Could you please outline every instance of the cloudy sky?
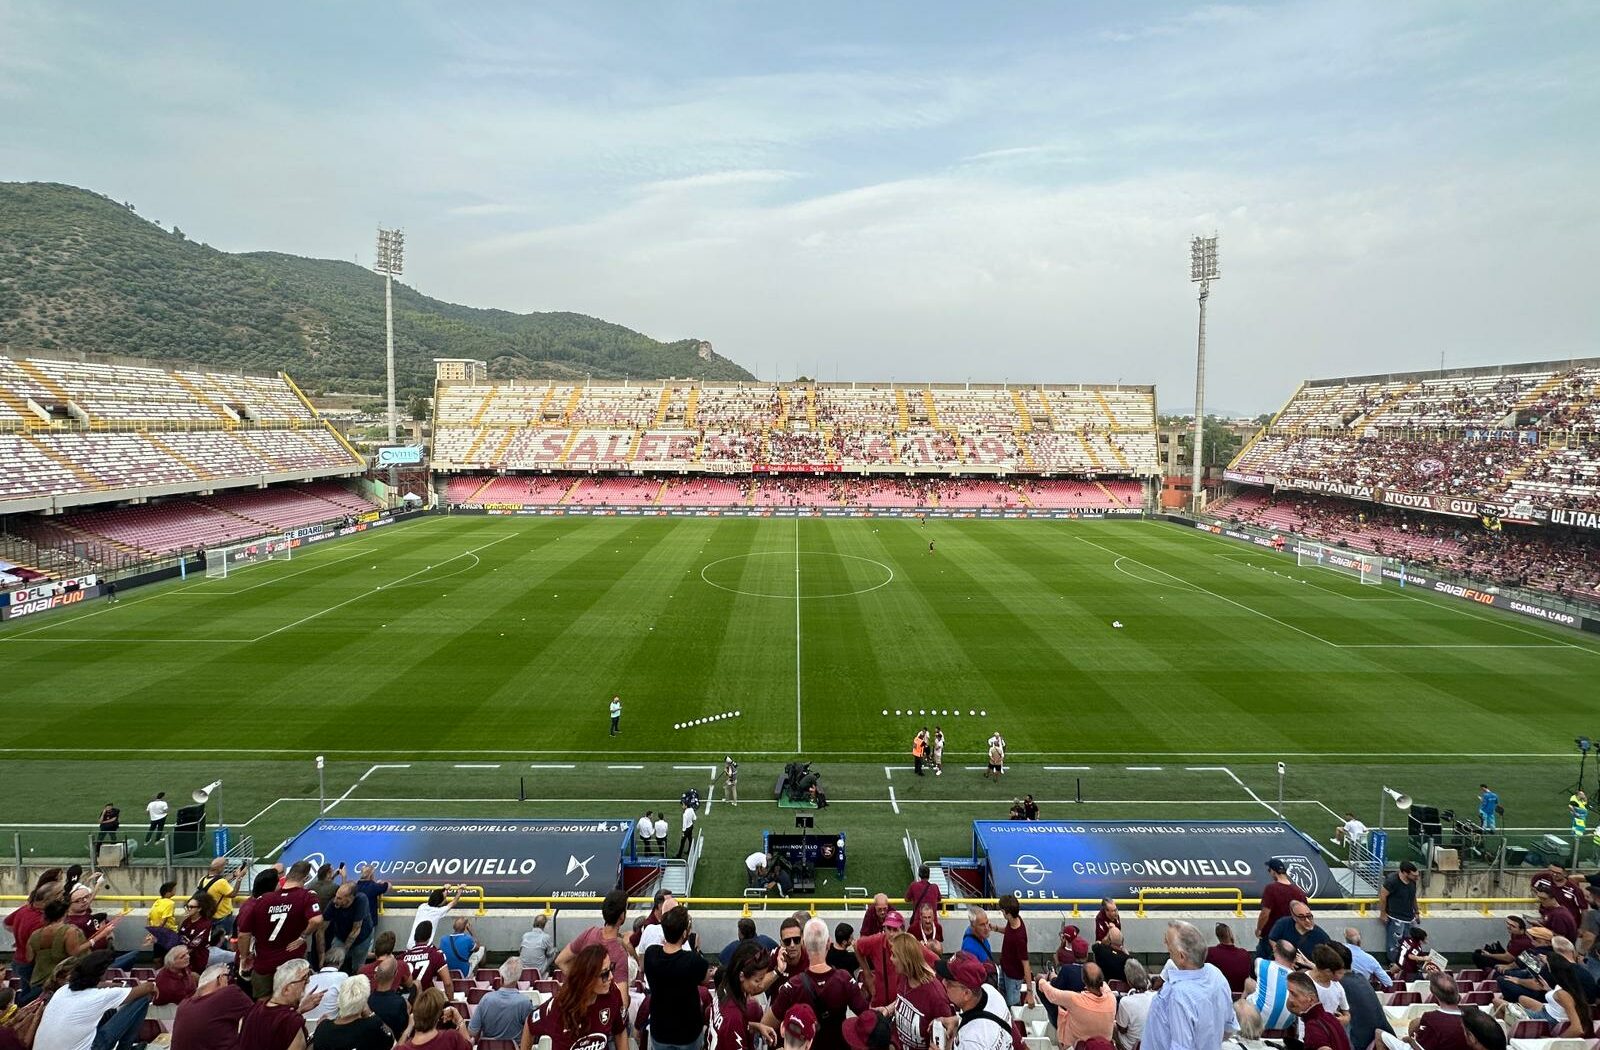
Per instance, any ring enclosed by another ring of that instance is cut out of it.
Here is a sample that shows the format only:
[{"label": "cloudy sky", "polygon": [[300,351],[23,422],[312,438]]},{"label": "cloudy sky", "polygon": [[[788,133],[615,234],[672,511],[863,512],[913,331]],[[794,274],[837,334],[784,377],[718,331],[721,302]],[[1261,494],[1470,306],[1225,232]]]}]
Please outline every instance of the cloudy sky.
[{"label": "cloudy sky", "polygon": [[445,300],[517,310],[581,310],[665,339],[698,336],[766,378],[1156,382],[1165,409],[1192,404],[1195,300],[1187,278],[1187,238],[1205,230],[1220,234],[1224,277],[1211,298],[1209,405],[1252,413],[1276,407],[1307,376],[1600,355],[1600,5],[1588,0],[1248,5],[1010,3],[406,3],[138,4],[0,0],[0,179],[61,181],[101,191],[215,246],[371,261],[372,228],[381,221],[408,230],[408,283]]}]

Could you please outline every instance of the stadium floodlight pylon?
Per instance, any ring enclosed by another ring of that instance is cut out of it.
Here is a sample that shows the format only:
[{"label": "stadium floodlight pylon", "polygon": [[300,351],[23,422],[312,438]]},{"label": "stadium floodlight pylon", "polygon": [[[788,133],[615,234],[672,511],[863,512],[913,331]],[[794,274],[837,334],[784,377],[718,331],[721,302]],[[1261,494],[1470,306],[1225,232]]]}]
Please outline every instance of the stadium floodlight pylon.
[{"label": "stadium floodlight pylon", "polygon": [[1365,585],[1381,585],[1384,560],[1381,556],[1331,547],[1324,544],[1302,542],[1297,549],[1298,564],[1302,567],[1318,567],[1356,577]]},{"label": "stadium floodlight pylon", "polygon": [[397,440],[397,420],[395,398],[395,361],[392,298],[392,279],[403,274],[404,248],[404,231],[399,229],[388,229],[380,226],[377,233],[377,244],[374,271],[384,277],[386,324],[387,397],[387,435],[389,444],[394,445]]},{"label": "stadium floodlight pylon", "polygon": [[1191,446],[1192,471],[1191,478],[1191,511],[1198,515],[1202,510],[1204,396],[1206,341],[1206,310],[1211,280],[1221,279],[1218,263],[1217,237],[1214,232],[1210,237],[1195,236],[1191,241],[1191,282],[1199,284],[1198,296],[1199,310],[1197,349],[1196,386],[1194,405],[1194,425]]},{"label": "stadium floodlight pylon", "polygon": [[292,546],[290,541],[283,537],[268,537],[245,543],[208,549],[205,553],[206,563],[205,578],[223,578],[249,565],[270,560],[291,560]]}]

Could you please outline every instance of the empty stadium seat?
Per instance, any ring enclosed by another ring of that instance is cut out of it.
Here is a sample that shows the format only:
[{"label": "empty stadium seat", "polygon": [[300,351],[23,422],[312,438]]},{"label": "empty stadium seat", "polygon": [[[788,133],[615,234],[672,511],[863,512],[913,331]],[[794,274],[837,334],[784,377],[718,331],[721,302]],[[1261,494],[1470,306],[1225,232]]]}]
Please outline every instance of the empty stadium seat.
[{"label": "empty stadium seat", "polygon": [[102,492],[109,499],[131,490],[215,487],[218,483],[296,474],[353,472],[363,466],[347,447],[326,428],[285,378],[174,371],[151,366],[0,357],[0,510],[7,500]]}]

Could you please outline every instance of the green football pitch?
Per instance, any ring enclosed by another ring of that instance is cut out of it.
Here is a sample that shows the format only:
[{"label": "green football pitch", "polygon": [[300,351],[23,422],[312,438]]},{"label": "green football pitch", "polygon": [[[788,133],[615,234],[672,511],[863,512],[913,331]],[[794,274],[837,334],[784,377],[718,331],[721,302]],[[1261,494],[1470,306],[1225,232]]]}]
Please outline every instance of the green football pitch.
[{"label": "green football pitch", "polygon": [[[764,829],[793,830],[770,796],[784,762],[798,755],[817,763],[834,805],[818,816],[818,832],[848,834],[851,885],[899,887],[907,871],[901,839],[909,830],[927,857],[970,852],[972,819],[1005,815],[1013,796],[1034,793],[1046,818],[1267,818],[1280,808],[1278,761],[1286,763],[1281,813],[1325,842],[1345,808],[1374,824],[1384,784],[1469,815],[1481,780],[1500,792],[1510,825],[1527,839],[1561,827],[1579,758],[1572,744],[1600,692],[1600,640],[1387,584],[1378,587],[1166,523],[773,519],[519,519],[436,516],[312,548],[229,575],[125,591],[121,600],[0,627],[6,699],[0,753],[0,832],[34,856],[76,855],[102,802],[116,800],[132,823],[155,790],[176,798],[221,777],[226,821],[267,849],[327,810],[336,816],[636,816],[646,808],[669,810],[688,786],[714,799],[701,828],[708,842],[697,891],[738,893],[742,860]],[[908,749],[920,726],[942,725],[948,739],[944,776],[913,777]],[[1008,771],[999,784],[981,778],[985,739],[998,729],[1008,741]],[[728,753],[741,760],[741,806],[727,806],[712,771]],[[610,736],[606,705],[614,692],[624,701],[621,735]],[[328,758],[319,800],[315,754]]]}]

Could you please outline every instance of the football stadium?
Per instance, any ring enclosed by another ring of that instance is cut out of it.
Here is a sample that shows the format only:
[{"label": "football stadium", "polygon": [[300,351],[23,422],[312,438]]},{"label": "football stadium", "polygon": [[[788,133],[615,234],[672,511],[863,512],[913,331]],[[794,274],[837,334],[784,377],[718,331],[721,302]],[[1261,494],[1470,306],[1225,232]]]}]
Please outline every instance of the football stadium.
[{"label": "football stadium", "polygon": [[[1009,1050],[1600,1049],[1600,376],[1600,350],[1542,334],[1447,360],[1430,341],[1394,338],[1371,375],[1372,354],[1288,354],[1267,353],[1274,241],[1239,206],[1171,250],[1191,278],[1137,294],[1183,300],[1185,313],[1114,317],[1128,349],[1090,352],[1070,338],[1033,358],[1001,337],[909,375],[864,345],[759,375],[697,339],[666,343],[586,314],[462,307],[406,284],[406,232],[383,224],[368,265],[211,247],[107,197],[59,184],[0,182],[0,953],[0,1050],[288,1050],[438,1046],[450,1050]],[[487,253],[532,245],[544,275],[593,265],[537,207],[474,202],[440,213],[476,221],[540,213],[540,231],[467,236],[422,214],[416,227],[446,267],[493,282]],[[660,197],[801,178],[776,168],[649,181],[622,205],[633,223]],[[638,250],[655,261],[763,244],[742,214]],[[1211,354],[1250,358],[1206,393],[1208,311],[1236,309],[1262,331],[1212,337]],[[1262,289],[1218,284],[1234,218]],[[650,312],[622,257],[597,300]],[[1246,16],[1209,14],[1103,40],[1129,44]],[[942,310],[890,303],[885,312],[935,333]],[[1262,398],[1257,415],[1210,410]]]},{"label": "football stadium", "polygon": [[[984,898],[1004,885],[980,833],[1027,796],[1044,822],[1211,822],[1293,828],[1347,905],[1375,893],[1384,861],[1432,861],[1443,897],[1468,888],[1504,896],[1547,862],[1591,861],[1597,847],[1573,835],[1568,800],[1586,765],[1569,716],[1592,695],[1600,649],[1582,506],[1600,497],[1600,478],[1564,445],[1530,443],[1547,418],[1573,425],[1600,382],[1600,362],[1305,383],[1238,456],[1203,514],[1183,514],[1157,472],[1152,389],[653,384],[622,386],[439,381],[423,498],[398,491],[300,396],[292,379],[41,358],[0,358],[8,458],[6,655],[10,681],[8,822],[20,869],[90,860],[154,878],[222,852],[255,863],[294,859],[302,834],[381,821],[611,821],[631,836],[611,849],[630,893],[741,900],[752,888],[745,855],[796,838],[792,815],[813,817],[806,834],[838,843],[827,859],[797,845],[795,863],[823,901],[911,880],[931,860],[948,896]],[[155,843],[136,821],[107,837],[94,820],[103,796],[132,810],[164,784],[212,796]],[[1393,836],[1379,853],[1329,836],[1352,812]],[[214,735],[206,710],[257,711],[247,735]],[[782,793],[786,765],[816,770],[822,797]],[[91,696],[103,742],[68,748]],[[1478,812],[1479,784],[1491,783],[1506,817],[1492,830]],[[682,797],[694,791],[700,816],[689,849],[680,850]],[[1405,755],[1348,727],[1395,722]],[[640,812],[668,814],[670,842],[636,835]],[[59,788],[88,765],[95,789],[69,808]],[[1375,810],[1390,790],[1413,797],[1383,822]],[[1003,773],[987,775],[993,735],[1004,737]],[[728,761],[737,762],[741,807],[726,800]],[[916,737],[941,733],[939,769]]]}]

